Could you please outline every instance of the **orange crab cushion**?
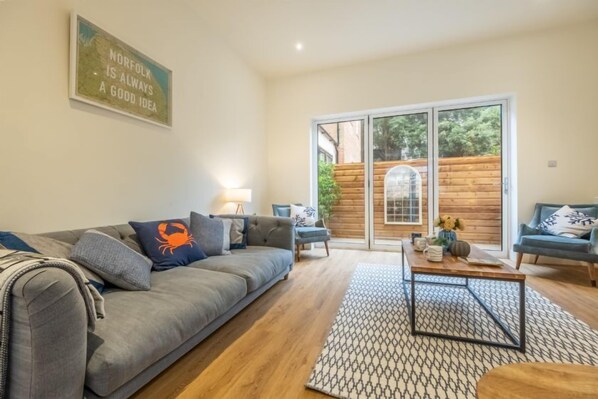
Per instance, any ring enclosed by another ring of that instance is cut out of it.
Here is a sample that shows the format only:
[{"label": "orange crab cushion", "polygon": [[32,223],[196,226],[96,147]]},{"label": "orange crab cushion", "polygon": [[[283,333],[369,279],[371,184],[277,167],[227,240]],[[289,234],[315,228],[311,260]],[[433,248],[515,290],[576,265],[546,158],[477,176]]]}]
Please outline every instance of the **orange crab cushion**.
[{"label": "orange crab cushion", "polygon": [[207,257],[198,245],[195,239],[191,233],[187,224],[180,219],[173,219],[169,220],[144,222],[128,222],[136,232],[139,240],[145,252],[152,261],[154,269],[159,271],[169,269],[178,266],[185,266],[195,261],[204,259]]}]

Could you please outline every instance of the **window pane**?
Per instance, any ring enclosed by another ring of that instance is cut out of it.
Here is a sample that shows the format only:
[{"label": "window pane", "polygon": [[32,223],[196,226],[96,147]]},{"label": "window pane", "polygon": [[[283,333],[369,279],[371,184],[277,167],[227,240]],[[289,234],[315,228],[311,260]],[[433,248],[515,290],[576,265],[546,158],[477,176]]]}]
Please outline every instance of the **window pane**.
[{"label": "window pane", "polygon": [[[335,241],[365,243],[365,209],[366,199],[365,188],[364,141],[364,125],[362,120],[352,121],[328,123],[318,125],[318,152],[319,156],[318,175],[318,190],[319,216],[325,218],[327,227],[331,230],[332,237]],[[331,201],[335,189],[339,194],[335,200]]]},{"label": "window pane", "polygon": [[[374,243],[381,244],[398,244],[400,239],[410,237],[412,232],[428,233],[427,222],[427,175],[428,141],[428,112],[376,118],[373,119],[373,154],[374,178],[373,185],[374,207]],[[387,175],[389,171],[398,166],[404,172]],[[383,200],[386,193],[386,201]],[[384,209],[386,204],[386,214]]]},{"label": "window pane", "polygon": [[466,230],[457,232],[459,238],[480,245],[484,248],[495,249],[502,249],[502,158],[501,151],[502,129],[502,105],[487,106],[447,110],[438,112],[439,170],[439,214],[462,218],[465,222]]}]

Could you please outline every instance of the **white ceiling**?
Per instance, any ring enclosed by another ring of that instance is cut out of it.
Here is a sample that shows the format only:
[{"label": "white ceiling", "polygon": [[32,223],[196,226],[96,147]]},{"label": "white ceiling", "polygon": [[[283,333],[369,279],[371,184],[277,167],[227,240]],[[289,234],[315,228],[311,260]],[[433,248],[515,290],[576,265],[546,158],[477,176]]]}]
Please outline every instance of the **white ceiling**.
[{"label": "white ceiling", "polygon": [[[413,52],[454,44],[536,30],[598,18],[598,0],[187,0],[195,9],[203,21],[226,40],[247,62],[267,77],[280,76]],[[301,53],[294,49],[297,42],[305,44]]]}]

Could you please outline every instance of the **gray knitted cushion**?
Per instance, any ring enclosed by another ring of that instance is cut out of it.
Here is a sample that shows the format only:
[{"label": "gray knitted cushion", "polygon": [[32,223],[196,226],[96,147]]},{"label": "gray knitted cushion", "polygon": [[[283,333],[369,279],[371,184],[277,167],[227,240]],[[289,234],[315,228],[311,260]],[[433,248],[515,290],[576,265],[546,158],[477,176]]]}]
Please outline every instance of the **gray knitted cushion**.
[{"label": "gray knitted cushion", "polygon": [[150,290],[150,276],[152,265],[151,260],[128,247],[125,243],[96,230],[89,230],[83,234],[72,250],[69,259],[82,264],[116,286],[128,290]]},{"label": "gray knitted cushion", "polygon": [[196,239],[199,246],[207,256],[226,255],[230,254],[230,235],[232,220],[213,219],[195,212],[191,212],[190,217],[190,229],[193,236]]}]

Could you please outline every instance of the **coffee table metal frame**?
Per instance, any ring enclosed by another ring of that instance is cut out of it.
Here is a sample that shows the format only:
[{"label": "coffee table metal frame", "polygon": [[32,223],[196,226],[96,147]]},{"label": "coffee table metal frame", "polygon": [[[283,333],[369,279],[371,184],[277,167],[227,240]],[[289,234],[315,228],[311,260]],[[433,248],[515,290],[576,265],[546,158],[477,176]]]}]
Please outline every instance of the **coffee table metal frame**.
[{"label": "coffee table metal frame", "polygon": [[[420,335],[447,339],[464,342],[474,343],[519,350],[520,352],[525,353],[526,334],[525,301],[525,280],[516,280],[502,278],[490,277],[485,278],[480,276],[472,277],[465,277],[461,275],[457,275],[433,273],[410,272],[410,279],[405,280],[405,251],[402,251],[402,281],[403,289],[407,303],[412,335]],[[416,284],[425,284],[447,286],[466,289],[508,337],[512,343],[507,343],[453,335],[418,330],[416,327],[416,300],[415,290]],[[494,280],[517,283],[519,286],[519,338],[516,337],[511,330],[500,318],[472,288],[469,283],[469,278],[474,279],[479,279]],[[465,279],[465,284],[425,281],[416,281],[415,277],[418,275],[430,275],[442,277],[452,277]],[[409,293],[407,288],[409,284],[411,288]]]}]

